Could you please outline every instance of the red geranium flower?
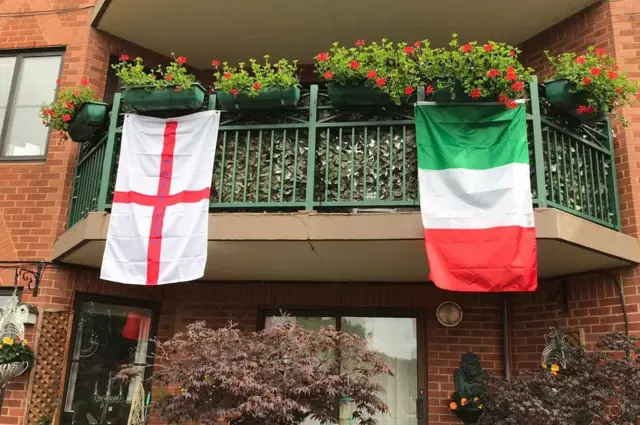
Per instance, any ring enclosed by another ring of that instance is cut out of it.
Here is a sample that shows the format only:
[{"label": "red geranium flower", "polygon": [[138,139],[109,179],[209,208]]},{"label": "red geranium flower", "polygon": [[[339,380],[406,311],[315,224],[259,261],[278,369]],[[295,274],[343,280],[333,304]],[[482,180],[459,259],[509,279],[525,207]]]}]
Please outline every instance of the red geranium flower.
[{"label": "red geranium flower", "polygon": [[516,56],[517,53],[516,50],[512,50],[509,52],[509,56],[513,57]]},{"label": "red geranium flower", "polygon": [[434,90],[432,86],[430,85],[428,86],[427,86],[425,90],[425,94],[428,96],[433,94]]},{"label": "red geranium flower", "polygon": [[615,72],[611,71],[609,72],[608,73],[608,77],[613,80],[614,78],[615,80],[618,76],[619,75]]},{"label": "red geranium flower", "polygon": [[165,78],[166,81],[171,81],[173,80],[173,76],[171,75],[167,75]]},{"label": "red geranium flower", "polygon": [[377,76],[377,72],[374,70],[369,70],[367,74],[367,78],[371,79],[375,79]]},{"label": "red geranium flower", "polygon": [[506,103],[507,102],[510,100],[508,96],[504,94],[502,94],[498,97],[498,101],[502,103]]},{"label": "red geranium flower", "polygon": [[490,78],[494,78],[498,76],[500,74],[498,70],[494,69],[490,69],[487,73],[487,77]]},{"label": "red geranium flower", "polygon": [[230,72],[226,72],[222,75],[224,75],[224,78],[228,80],[232,78],[232,74]]},{"label": "red geranium flower", "polygon": [[585,62],[585,57],[583,56],[577,56],[575,59],[575,63],[580,64],[584,64]]},{"label": "red geranium flower", "polygon": [[413,54],[414,52],[414,48],[410,46],[405,46],[404,48],[404,52],[407,54]]},{"label": "red geranium flower", "polygon": [[599,76],[601,72],[601,69],[597,67],[594,67],[593,69],[592,67],[590,71],[593,76]]},{"label": "red geranium flower", "polygon": [[187,58],[183,56],[179,56],[175,61],[179,64],[183,65],[187,63]]},{"label": "red geranium flower", "polygon": [[53,117],[55,114],[53,110],[49,108],[46,108],[43,112],[44,115],[50,115],[48,116]]},{"label": "red geranium flower", "polygon": [[61,117],[63,118],[61,118],[63,122],[67,122],[71,120],[72,119],[70,115],[68,114],[66,114]]},{"label": "red geranium flower", "polygon": [[330,71],[328,71],[324,74],[324,78],[327,80],[328,80],[332,79],[334,75],[332,71],[328,70]]},{"label": "red geranium flower", "polygon": [[473,49],[473,45],[469,44],[466,44],[462,46],[462,51],[465,53],[470,53]]},{"label": "red geranium flower", "polygon": [[515,68],[512,66],[510,66],[506,68],[506,73],[515,73]]},{"label": "red geranium flower", "polygon": [[360,47],[365,45],[365,40],[357,40],[355,43],[356,46]]},{"label": "red geranium flower", "polygon": [[237,98],[238,94],[239,96],[239,91],[236,89],[234,88],[230,90],[229,93],[233,95],[233,96]]},{"label": "red geranium flower", "polygon": [[621,88],[617,88],[616,91],[616,92],[618,95],[622,95],[623,94],[623,90]]},{"label": "red geranium flower", "polygon": [[514,81],[517,80],[518,77],[517,76],[515,73],[508,73],[505,75],[505,79],[510,81]]},{"label": "red geranium flower", "polygon": [[376,84],[379,86],[385,86],[386,84],[386,79],[384,78],[379,78],[376,80]]},{"label": "red geranium flower", "polygon": [[319,62],[323,62],[328,60],[329,59],[329,55],[325,52],[321,53],[320,53],[316,56],[316,60]]},{"label": "red geranium flower", "polygon": [[350,68],[354,70],[356,70],[360,68],[360,63],[358,61],[354,60],[352,60],[349,65]]},{"label": "red geranium flower", "polygon": [[85,78],[83,78],[82,80],[81,78],[80,85],[85,86],[87,86],[89,84],[89,80]]},{"label": "red geranium flower", "polygon": [[219,64],[221,64],[219,60],[213,60],[212,62],[212,66],[217,67],[221,65]]},{"label": "red geranium flower", "polygon": [[523,91],[524,89],[524,83],[522,82],[515,82],[511,87],[513,91],[518,92]]},{"label": "red geranium flower", "polygon": [[125,54],[122,54],[119,58],[119,59],[121,62],[125,62],[129,60],[129,56]]},{"label": "red geranium flower", "polygon": [[59,77],[57,80],[56,78],[56,85],[59,85],[61,81]]},{"label": "red geranium flower", "polygon": [[505,102],[505,105],[507,109],[513,109],[517,108],[518,105],[516,101],[514,100],[509,100]]},{"label": "red geranium flower", "polygon": [[636,97],[639,101],[640,99],[640,92],[636,93]]},{"label": "red geranium flower", "polygon": [[591,106],[580,105],[577,109],[577,114],[594,113],[596,109]]},{"label": "red geranium flower", "polygon": [[44,119],[42,122],[43,125],[46,125],[47,123]]},{"label": "red geranium flower", "polygon": [[257,82],[255,82],[252,87],[253,87],[254,90],[259,90],[261,87],[261,83]]},{"label": "red geranium flower", "polygon": [[482,92],[480,88],[477,88],[471,91],[470,95],[473,99],[478,98],[482,96]]},{"label": "red geranium flower", "polygon": [[592,83],[592,79],[589,77],[584,77],[582,81],[583,83],[587,85]]},{"label": "red geranium flower", "polygon": [[69,109],[73,109],[74,107],[74,105],[70,102],[66,102],[65,104],[65,108]]},{"label": "red geranium flower", "polygon": [[598,56],[602,56],[606,54],[606,53],[605,49],[601,48],[596,49],[595,51]]},{"label": "red geranium flower", "polygon": [[410,86],[407,86],[405,89],[404,94],[406,95],[410,95],[414,92],[414,88]]},{"label": "red geranium flower", "polygon": [[485,52],[492,52],[494,50],[494,46],[490,44],[485,44],[483,47]]},{"label": "red geranium flower", "polygon": [[421,41],[417,40],[419,41],[415,41],[414,43],[414,47],[418,48],[421,47]]}]

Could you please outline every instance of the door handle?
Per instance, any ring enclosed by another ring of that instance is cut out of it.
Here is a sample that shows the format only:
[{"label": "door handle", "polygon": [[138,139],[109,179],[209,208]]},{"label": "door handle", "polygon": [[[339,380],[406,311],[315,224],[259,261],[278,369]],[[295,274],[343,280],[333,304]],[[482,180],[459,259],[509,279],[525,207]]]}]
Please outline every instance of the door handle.
[{"label": "door handle", "polygon": [[419,395],[416,399],[416,416],[418,420],[420,420],[424,418],[424,392],[423,390],[419,390]]}]

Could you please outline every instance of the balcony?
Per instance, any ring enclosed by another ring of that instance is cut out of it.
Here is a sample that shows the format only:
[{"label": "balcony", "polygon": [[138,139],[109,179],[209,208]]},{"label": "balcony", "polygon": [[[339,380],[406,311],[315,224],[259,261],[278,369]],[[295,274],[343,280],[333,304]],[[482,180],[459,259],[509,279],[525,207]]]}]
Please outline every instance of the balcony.
[{"label": "balcony", "polygon": [[[209,251],[206,280],[399,281],[424,281],[428,275],[419,210],[416,145],[412,107],[340,111],[333,108],[324,90],[314,85],[304,92],[300,107],[286,112],[248,115],[224,111],[218,140],[210,204]],[[551,277],[636,264],[640,259],[637,240],[620,232],[620,214],[611,133],[607,122],[592,126],[574,126],[550,114],[539,96],[535,79],[529,91],[528,127],[532,185],[538,241],[540,277]],[[98,143],[81,147],[73,190],[68,229],[54,244],[54,258],[60,262],[100,267],[118,164],[121,119],[120,98],[117,94],[112,111],[113,118],[108,132]],[[209,108],[216,107],[215,95],[210,96]]]}]

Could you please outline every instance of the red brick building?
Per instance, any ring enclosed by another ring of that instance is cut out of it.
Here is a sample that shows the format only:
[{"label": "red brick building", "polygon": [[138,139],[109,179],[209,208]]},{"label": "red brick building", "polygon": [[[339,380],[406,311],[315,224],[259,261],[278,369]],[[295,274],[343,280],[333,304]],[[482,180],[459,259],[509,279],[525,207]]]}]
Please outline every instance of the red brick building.
[{"label": "red brick building", "polygon": [[[123,343],[126,314],[134,312],[147,318],[139,330],[163,338],[198,319],[220,327],[233,320],[246,330],[258,329],[281,308],[296,316],[343,326],[363,326],[372,336],[371,343],[406,361],[390,400],[398,425],[459,423],[448,411],[445,400],[453,389],[452,372],[462,352],[479,352],[485,367],[503,375],[536,366],[550,325],[573,330],[590,347],[602,333],[616,329],[640,333],[640,278],[637,274],[640,201],[640,105],[623,111],[631,125],[625,129],[613,122],[613,144],[588,154],[616,172],[606,184],[607,211],[578,207],[561,195],[561,180],[570,178],[549,162],[559,157],[547,148],[561,135],[577,145],[581,140],[559,129],[532,113],[531,126],[547,168],[539,166],[536,216],[541,282],[535,294],[462,294],[443,292],[428,282],[419,215],[415,210],[415,194],[394,203],[377,192],[373,202],[343,202],[340,186],[334,204],[326,195],[336,188],[326,178],[313,195],[294,191],[287,206],[284,193],[291,179],[311,189],[306,168],[277,174],[269,167],[269,193],[279,183],[281,198],[251,205],[246,196],[248,179],[231,153],[222,153],[216,165],[224,175],[227,162],[239,169],[239,195],[245,203],[237,203],[220,181],[210,214],[209,257],[205,281],[148,288],[99,281],[99,272],[108,220],[110,180],[117,167],[115,132],[96,147],[85,148],[48,133],[35,114],[42,102],[52,101],[58,77],[61,87],[74,87],[83,77],[111,105],[119,85],[109,68],[118,55],[142,56],[149,65],[167,61],[171,52],[187,56],[201,82],[210,83],[210,59],[237,61],[268,53],[312,63],[312,57],[336,39],[432,39],[437,45],[455,31],[464,39],[496,39],[518,44],[541,82],[551,74],[544,53],[580,52],[593,45],[606,49],[633,78],[640,78],[640,0],[574,1],[562,6],[550,0],[541,0],[525,5],[502,1],[489,9],[472,1],[459,11],[447,3],[427,8],[418,2],[404,1],[377,8],[365,1],[348,6],[271,5],[187,1],[182,3],[109,0],[0,0],[0,250],[2,295],[11,294],[16,267],[35,271],[43,266],[37,297],[20,275],[21,300],[38,307],[38,322],[26,332],[39,358],[33,370],[7,385],[3,395],[0,424],[36,424],[43,416],[57,423],[125,424],[128,394],[115,387],[107,389],[108,365],[91,375],[91,368],[124,358],[143,362],[148,348],[143,342]],[[333,127],[340,128],[339,142],[357,143],[351,117],[341,117],[332,128],[327,117],[314,114],[298,128],[245,127],[242,117],[233,116],[224,132],[235,152],[252,138],[238,133],[271,134],[271,152],[281,152],[282,164],[291,165],[284,151],[292,137],[307,150],[328,145]],[[412,122],[371,122],[378,147],[408,143]],[[445,300],[461,305],[464,315],[461,325],[448,329],[437,322],[434,310]],[[579,187],[580,196],[594,196],[601,175],[580,175],[592,182]],[[108,390],[121,398],[110,411],[99,406]],[[391,176],[409,177],[406,164],[397,175],[391,163]],[[314,86],[313,73],[304,71],[303,83]],[[394,207],[396,211],[367,211],[371,207]],[[89,331],[88,321],[96,320],[98,331]],[[318,163],[330,165],[319,153]]]}]

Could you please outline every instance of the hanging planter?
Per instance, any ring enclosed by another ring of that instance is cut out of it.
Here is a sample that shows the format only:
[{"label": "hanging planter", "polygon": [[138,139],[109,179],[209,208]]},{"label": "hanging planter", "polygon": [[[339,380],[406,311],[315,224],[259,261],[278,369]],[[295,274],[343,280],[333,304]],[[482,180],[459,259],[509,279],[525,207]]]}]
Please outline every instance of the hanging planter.
[{"label": "hanging planter", "polygon": [[123,89],[122,102],[138,112],[144,113],[155,112],[178,111],[197,111],[203,107],[206,90],[199,84],[195,83],[185,89],[178,86],[169,86],[160,88],[153,86],[138,86],[126,87]]},{"label": "hanging planter", "polygon": [[373,42],[368,44],[363,40],[357,40],[354,47],[344,47],[335,42],[328,52],[319,53],[315,58],[316,62],[315,67],[317,73],[327,81],[329,95],[332,105],[337,108],[350,107],[398,105],[407,104],[418,85],[415,62],[415,55],[422,45],[422,41],[416,41],[411,47],[405,43],[392,43],[383,38],[380,42]]},{"label": "hanging planter", "polygon": [[160,67],[154,71],[148,72],[145,68],[141,58],[130,59],[128,55],[121,55],[119,63],[112,65],[123,84],[122,102],[137,112],[145,113],[197,111],[203,107],[206,90],[195,81],[195,76],[188,73],[185,67],[187,60],[185,56],[174,57],[174,61],[164,68]]},{"label": "hanging planter", "polygon": [[12,380],[21,375],[28,370],[29,366],[29,362],[12,362],[10,363],[0,364],[0,388],[4,388],[4,386]]},{"label": "hanging planter", "polygon": [[583,122],[594,122],[601,121],[605,116],[602,111],[591,111],[588,106],[588,93],[577,88],[576,84],[567,79],[556,79],[544,83],[544,90],[545,96],[553,108],[561,111]]},{"label": "hanging planter", "polygon": [[610,113],[625,126],[629,124],[624,117],[618,113],[620,107],[633,104],[636,99],[638,91],[640,87],[637,82],[630,79],[625,72],[621,71],[614,58],[607,54],[605,49],[590,47],[585,54],[566,53],[555,57],[548,57],[555,70],[555,79],[544,83],[545,96],[553,108],[581,121],[592,122],[602,120]]},{"label": "hanging planter", "polygon": [[290,62],[284,58],[273,64],[269,62],[269,55],[264,55],[264,64],[257,63],[255,59],[249,59],[249,68],[245,67],[245,62],[240,62],[235,66],[231,66],[226,62],[222,63],[217,60],[212,61],[217,99],[221,107],[226,111],[240,110],[273,109],[297,106],[300,99],[299,77],[297,73],[297,60]]},{"label": "hanging planter", "polygon": [[68,133],[71,139],[77,143],[90,142],[94,140],[104,125],[107,114],[107,104],[105,103],[92,101],[83,103],[77,108],[74,116],[68,127]]},{"label": "hanging planter", "polygon": [[296,107],[300,99],[300,91],[299,87],[290,87],[286,88],[274,87],[264,90],[260,90],[257,94],[252,96],[248,90],[242,90],[236,95],[226,92],[221,92],[217,93],[217,99],[222,109],[229,111],[234,110],[275,109],[273,108],[292,107]]},{"label": "hanging planter", "polygon": [[394,104],[389,95],[380,91],[374,87],[362,84],[358,85],[343,85],[333,82],[328,82],[328,92],[330,100],[333,106],[337,108],[347,107],[368,106],[381,106]]},{"label": "hanging planter", "polygon": [[56,101],[42,107],[40,113],[44,125],[58,131],[65,140],[70,138],[74,141],[80,143],[93,141],[103,127],[107,113],[107,104],[97,101],[87,79],[81,79],[79,87],[59,90]]}]

